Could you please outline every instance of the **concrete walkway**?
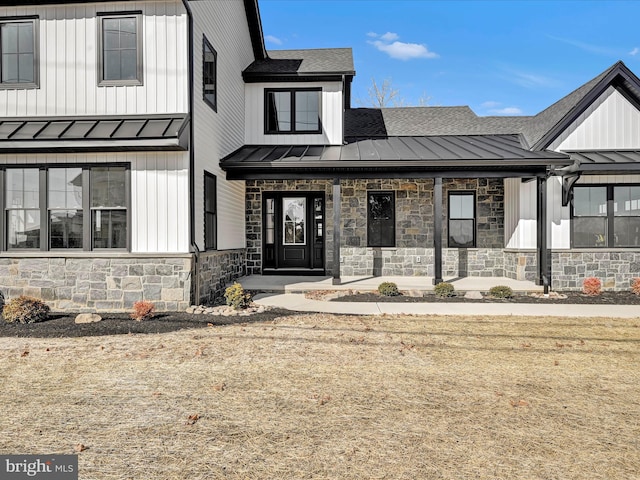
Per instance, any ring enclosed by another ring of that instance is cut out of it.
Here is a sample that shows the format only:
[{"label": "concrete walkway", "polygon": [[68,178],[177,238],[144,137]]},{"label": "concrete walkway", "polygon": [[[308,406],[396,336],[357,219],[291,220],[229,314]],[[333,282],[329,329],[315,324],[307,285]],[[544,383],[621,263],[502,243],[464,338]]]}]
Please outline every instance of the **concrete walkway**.
[{"label": "concrete walkway", "polygon": [[255,302],[262,305],[276,307],[294,311],[340,314],[374,315],[389,314],[436,315],[480,316],[539,316],[640,318],[640,307],[632,305],[607,305],[535,304],[497,303],[407,303],[322,301],[306,299],[304,294],[284,293],[275,293],[271,294],[259,294],[254,297]]}]

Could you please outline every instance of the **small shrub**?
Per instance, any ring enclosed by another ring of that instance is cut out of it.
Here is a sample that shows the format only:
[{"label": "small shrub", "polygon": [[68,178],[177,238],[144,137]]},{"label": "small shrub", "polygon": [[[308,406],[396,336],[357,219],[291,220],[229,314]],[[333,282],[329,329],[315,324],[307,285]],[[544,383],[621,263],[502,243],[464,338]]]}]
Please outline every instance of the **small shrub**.
[{"label": "small shrub", "polygon": [[240,284],[236,282],[231,286],[226,288],[224,296],[226,301],[226,304],[232,307],[236,310],[243,309],[247,308],[251,302],[251,297],[250,293],[246,292]]},{"label": "small shrub", "polygon": [[640,295],[640,278],[634,278],[631,283],[631,292],[636,295]]},{"label": "small shrub", "polygon": [[514,295],[513,291],[510,287],[502,285],[491,287],[488,294],[494,298],[503,299],[511,299]]},{"label": "small shrub", "polygon": [[49,306],[39,299],[23,295],[12,299],[4,306],[3,312],[3,316],[8,323],[19,323],[24,324],[41,322],[47,319],[50,310]]},{"label": "small shrub", "polygon": [[146,301],[139,301],[134,303],[133,307],[133,311],[130,315],[131,318],[138,321],[143,321],[148,320],[154,317],[155,313],[155,306],[152,302]]},{"label": "small shrub", "polygon": [[443,298],[452,297],[454,294],[455,289],[453,285],[447,282],[441,282],[434,287],[434,291],[435,295],[439,298]]},{"label": "small shrub", "polygon": [[593,277],[588,277],[583,281],[583,285],[582,292],[587,295],[592,296],[599,296],[602,292],[602,284],[599,278]]},{"label": "small shrub", "polygon": [[381,295],[386,296],[396,296],[400,295],[398,288],[396,284],[392,282],[382,282],[378,287],[378,291]]}]

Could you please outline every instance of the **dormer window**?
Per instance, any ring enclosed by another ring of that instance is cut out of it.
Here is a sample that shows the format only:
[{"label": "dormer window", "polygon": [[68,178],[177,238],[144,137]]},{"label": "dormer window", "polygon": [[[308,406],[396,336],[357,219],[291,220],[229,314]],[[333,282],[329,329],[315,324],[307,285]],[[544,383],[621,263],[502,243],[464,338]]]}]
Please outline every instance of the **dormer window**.
[{"label": "dormer window", "polygon": [[38,88],[37,50],[38,46],[36,24],[37,26],[37,17],[0,19],[0,88]]},{"label": "dormer window", "polygon": [[265,90],[265,134],[280,134],[321,133],[320,113],[321,109],[321,89],[316,87],[311,89],[271,89]]}]

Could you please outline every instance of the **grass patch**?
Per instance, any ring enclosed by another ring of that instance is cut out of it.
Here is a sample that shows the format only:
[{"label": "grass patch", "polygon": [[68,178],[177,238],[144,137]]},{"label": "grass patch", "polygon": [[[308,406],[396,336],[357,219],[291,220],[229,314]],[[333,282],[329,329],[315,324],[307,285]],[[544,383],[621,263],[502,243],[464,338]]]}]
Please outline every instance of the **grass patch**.
[{"label": "grass patch", "polygon": [[636,365],[640,349],[638,321],[609,319],[452,317],[364,317],[309,314],[288,316],[265,322],[232,324],[160,334],[53,339],[0,338],[0,404],[3,453],[72,453],[79,443],[88,448],[79,454],[80,478],[234,479],[247,478],[409,478],[577,478],[602,479],[633,478],[640,469],[640,443],[636,419],[640,418],[640,373]]}]

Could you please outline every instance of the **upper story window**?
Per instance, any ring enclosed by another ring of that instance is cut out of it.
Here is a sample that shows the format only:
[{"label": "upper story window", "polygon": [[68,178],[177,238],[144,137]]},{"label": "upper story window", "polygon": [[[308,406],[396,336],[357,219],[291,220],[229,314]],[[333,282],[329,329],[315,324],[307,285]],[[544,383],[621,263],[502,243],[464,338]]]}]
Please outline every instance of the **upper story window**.
[{"label": "upper story window", "polygon": [[142,12],[125,12],[116,14],[99,14],[99,85],[142,85]]},{"label": "upper story window", "polygon": [[297,89],[293,90],[273,89],[265,90],[265,133],[269,134],[292,133],[321,133],[320,113],[321,109],[321,89],[316,88],[312,89]]},{"label": "upper story window", "polygon": [[206,37],[203,37],[203,97],[206,103],[210,105],[213,110],[217,112],[217,52],[210,44]]},{"label": "upper story window", "polygon": [[28,18],[0,19],[0,88],[38,88],[38,65],[37,16]]}]

